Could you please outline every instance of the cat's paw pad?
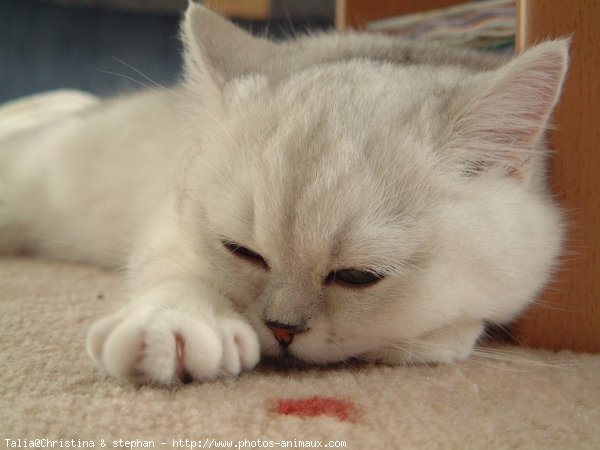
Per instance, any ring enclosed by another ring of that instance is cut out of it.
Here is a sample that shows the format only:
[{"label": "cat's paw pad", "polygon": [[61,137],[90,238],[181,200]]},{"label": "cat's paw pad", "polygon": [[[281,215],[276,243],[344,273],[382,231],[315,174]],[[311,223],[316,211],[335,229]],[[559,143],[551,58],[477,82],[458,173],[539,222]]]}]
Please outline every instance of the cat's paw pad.
[{"label": "cat's paw pad", "polygon": [[243,370],[250,369],[258,362],[260,351],[255,331],[241,319],[229,318],[207,321],[174,310],[137,310],[124,316],[118,314],[105,318],[94,325],[88,333],[87,344],[88,351],[94,360],[113,376],[140,382],[148,382],[166,385],[195,380],[209,380],[221,375],[237,375]]}]

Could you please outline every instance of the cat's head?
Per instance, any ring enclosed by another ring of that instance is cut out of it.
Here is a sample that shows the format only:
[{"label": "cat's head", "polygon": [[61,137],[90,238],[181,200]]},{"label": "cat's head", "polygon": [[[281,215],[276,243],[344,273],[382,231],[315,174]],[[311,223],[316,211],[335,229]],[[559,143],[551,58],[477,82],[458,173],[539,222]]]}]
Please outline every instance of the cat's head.
[{"label": "cat's head", "polygon": [[[545,42],[495,70],[481,71],[443,64],[400,64],[370,60],[368,52],[361,58],[319,63],[319,38],[282,45],[249,35],[208,10],[192,4],[183,23],[186,63],[186,83],[192,99],[190,113],[200,130],[183,188],[182,214],[206,231],[198,250],[208,255],[214,271],[214,282],[247,316],[257,330],[265,355],[289,354],[310,362],[330,362],[395,346],[403,347],[441,329],[460,328],[464,323],[505,322],[521,311],[547,281],[561,248],[562,218],[544,188],[545,149],[541,141],[565,75],[568,49],[566,41]],[[296,57],[311,62],[288,74],[282,67]]]}]

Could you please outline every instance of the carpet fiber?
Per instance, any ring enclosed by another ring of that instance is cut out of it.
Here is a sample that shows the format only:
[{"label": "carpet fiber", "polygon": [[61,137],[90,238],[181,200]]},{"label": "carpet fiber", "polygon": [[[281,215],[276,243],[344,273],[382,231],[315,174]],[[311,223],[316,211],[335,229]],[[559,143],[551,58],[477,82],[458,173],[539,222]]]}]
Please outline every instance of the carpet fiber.
[{"label": "carpet fiber", "polygon": [[26,258],[1,258],[0,267],[0,448],[31,445],[33,439],[53,439],[55,448],[95,443],[95,448],[130,447],[154,444],[154,448],[228,448],[280,448],[312,445],[355,449],[382,448],[469,449],[502,448],[577,449],[600,448],[600,355],[557,353],[511,347],[494,348],[492,358],[479,356],[457,365],[430,367],[390,367],[365,364],[348,364],[327,368],[291,369],[265,363],[249,374],[208,383],[194,383],[171,389],[130,385],[106,377],[84,353],[85,333],[96,317],[113,310],[125,298],[120,275],[92,267]]}]

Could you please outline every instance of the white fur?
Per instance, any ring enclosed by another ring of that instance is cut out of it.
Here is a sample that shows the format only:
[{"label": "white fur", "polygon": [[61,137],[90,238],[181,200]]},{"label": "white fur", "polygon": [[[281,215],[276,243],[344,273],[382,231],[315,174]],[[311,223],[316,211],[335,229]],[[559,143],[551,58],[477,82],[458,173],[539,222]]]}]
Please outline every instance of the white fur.
[{"label": "white fur", "polygon": [[[186,79],[181,85],[100,102],[26,133],[5,133],[0,143],[0,250],[29,250],[48,256],[114,266],[127,265],[131,302],[91,328],[87,343],[90,356],[115,377],[170,385],[187,376],[202,381],[252,368],[262,354],[276,357],[284,353],[264,321],[305,325],[309,330],[295,336],[287,352],[298,359],[319,364],[361,356],[393,363],[450,362],[468,356],[487,322],[507,323],[529,304],[548,280],[561,249],[563,227],[560,212],[546,190],[544,132],[561,87],[567,64],[567,41],[547,42],[506,64],[491,56],[371,35],[317,35],[279,44],[254,38],[204,8],[191,3],[182,26],[186,55]],[[324,281],[330,272],[347,268],[370,270],[385,276],[379,283],[360,289]],[[230,239],[264,256],[269,269],[239,258],[221,243]]]}]

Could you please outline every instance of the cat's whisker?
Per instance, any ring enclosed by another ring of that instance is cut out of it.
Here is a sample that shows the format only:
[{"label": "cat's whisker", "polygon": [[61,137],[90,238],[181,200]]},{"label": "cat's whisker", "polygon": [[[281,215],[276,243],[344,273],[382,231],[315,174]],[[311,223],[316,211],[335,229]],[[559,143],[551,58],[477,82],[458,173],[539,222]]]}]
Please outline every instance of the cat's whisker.
[{"label": "cat's whisker", "polygon": [[[224,131],[236,150],[239,151],[239,150],[235,141],[230,133],[216,117],[210,113],[207,109],[199,107],[197,103],[189,107],[196,113],[199,113],[204,116],[213,121],[214,124],[218,125],[219,130]],[[189,99],[173,90],[166,87],[156,82],[139,70],[123,61],[115,57],[112,57],[116,60],[127,67],[133,70],[147,80],[156,87],[189,103]],[[153,87],[139,80],[121,73],[109,71],[101,69],[96,69],[97,71],[108,74],[124,78],[129,80],[149,89]],[[168,102],[174,106],[180,106],[168,98],[168,95],[163,96]],[[190,129],[193,127],[189,124]]]},{"label": "cat's whisker", "polygon": [[[537,306],[545,310],[554,311],[559,311],[566,312],[574,314],[589,314],[589,310],[581,308],[575,308],[568,305],[556,303],[547,300],[539,299],[534,302],[536,306]],[[562,290],[557,292],[563,292]]]},{"label": "cat's whisker", "polygon": [[531,371],[531,369],[519,368],[502,364],[499,362],[490,361],[492,362],[487,362],[481,358],[471,356],[468,360],[469,364],[475,364],[473,365],[489,368],[496,370],[501,370],[506,372],[517,373],[526,373]]},{"label": "cat's whisker", "polygon": [[472,352],[473,357],[478,357],[486,359],[511,363],[527,367],[544,367],[562,369],[571,367],[577,360],[563,360],[557,361],[533,359],[525,357],[517,351],[478,346]]},{"label": "cat's whisker", "polygon": [[395,352],[399,352],[405,355],[405,364],[410,365],[414,364],[414,362],[418,362],[420,366],[421,365],[427,367],[432,374],[435,374],[434,368],[432,363],[419,356],[420,355],[409,348],[412,346],[412,341],[410,341],[399,343],[397,341],[389,340],[388,339],[387,343],[383,343],[383,349],[390,349],[387,351]]},{"label": "cat's whisker", "polygon": [[[102,69],[95,69],[100,72],[111,75],[120,77],[131,81],[144,87],[148,89],[153,89],[157,92],[155,88],[143,82],[132,77],[127,76],[127,75]],[[178,105],[170,99],[168,97],[165,93],[160,93],[168,103],[174,106]]]},{"label": "cat's whisker", "polygon": [[155,86],[170,94],[171,94],[181,99],[185,99],[185,97],[174,90],[168,88],[160,84],[155,81],[138,69],[129,64],[122,60],[114,56],[112,58],[134,71]]},{"label": "cat's whisker", "polygon": [[[428,368],[429,372],[433,375],[435,375],[434,367],[434,363],[425,359],[415,352],[410,350],[405,346],[395,343],[397,344],[392,344],[392,348],[393,347],[399,350],[408,355],[411,361],[417,361],[421,365]],[[409,345],[411,344],[406,344]]]},{"label": "cat's whisker", "polygon": [[291,32],[289,36],[286,37],[289,39],[291,39],[297,36],[297,32],[294,25],[293,21],[292,21],[288,10],[284,6],[284,13],[287,23],[289,27],[289,31]]},{"label": "cat's whisker", "polygon": [[[486,347],[476,346],[467,360],[472,363],[514,372],[521,372],[530,370],[534,368],[546,367],[563,368],[570,363],[569,361],[563,362],[546,361],[534,360],[522,357],[516,353],[504,350],[500,350]],[[452,351],[453,347],[447,347],[442,344],[434,344],[418,340],[411,340],[410,345],[418,348],[431,349],[438,351]],[[494,362],[499,363],[511,363],[510,367],[503,364],[493,364]]]}]

